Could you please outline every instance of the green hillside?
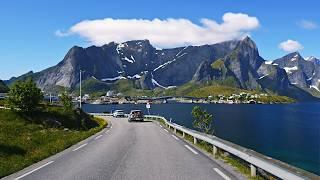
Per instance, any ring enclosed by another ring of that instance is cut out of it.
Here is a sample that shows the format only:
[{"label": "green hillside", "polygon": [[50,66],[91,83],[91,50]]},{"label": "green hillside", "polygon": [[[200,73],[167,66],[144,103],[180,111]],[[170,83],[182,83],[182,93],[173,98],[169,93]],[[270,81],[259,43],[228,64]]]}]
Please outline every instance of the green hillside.
[{"label": "green hillside", "polygon": [[1,79],[0,81],[0,93],[5,93],[9,91],[9,89]]}]

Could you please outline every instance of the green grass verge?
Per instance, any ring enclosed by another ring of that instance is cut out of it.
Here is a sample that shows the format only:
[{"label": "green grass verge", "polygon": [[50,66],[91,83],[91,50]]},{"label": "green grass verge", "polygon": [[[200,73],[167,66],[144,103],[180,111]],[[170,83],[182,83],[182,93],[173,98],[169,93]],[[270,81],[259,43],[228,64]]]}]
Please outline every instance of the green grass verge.
[{"label": "green grass verge", "polygon": [[[47,112],[42,112],[40,116],[35,116],[33,120],[8,110],[0,110],[0,178],[20,170],[30,165],[57,153],[90,136],[98,132],[106,126],[107,122],[98,118],[88,117],[91,119],[84,121],[83,119],[78,121],[73,118],[79,118],[76,114],[70,113],[65,113],[58,108],[51,107]],[[42,122],[49,119],[61,120],[62,127],[56,128],[48,127],[48,124]],[[91,121],[90,128],[84,127],[89,125],[87,121]],[[66,125],[69,129],[64,129]],[[59,118],[65,118],[63,120]]]}]

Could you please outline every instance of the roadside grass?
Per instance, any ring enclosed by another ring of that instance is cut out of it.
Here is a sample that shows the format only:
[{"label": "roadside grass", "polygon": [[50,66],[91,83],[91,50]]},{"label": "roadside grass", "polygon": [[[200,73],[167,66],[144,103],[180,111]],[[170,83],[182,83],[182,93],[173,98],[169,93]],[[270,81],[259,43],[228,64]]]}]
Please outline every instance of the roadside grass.
[{"label": "roadside grass", "polygon": [[[26,117],[8,110],[0,109],[0,178],[8,175],[24,168],[41,160],[57,153],[90,136],[98,132],[106,126],[107,122],[98,118],[89,117],[90,119],[78,120],[74,118],[83,118],[83,116],[76,113],[69,112],[65,112],[60,108],[54,107],[50,107],[46,112],[42,112],[32,117]],[[62,126],[54,128],[43,122],[49,119],[53,119],[57,121],[61,121]]]}]

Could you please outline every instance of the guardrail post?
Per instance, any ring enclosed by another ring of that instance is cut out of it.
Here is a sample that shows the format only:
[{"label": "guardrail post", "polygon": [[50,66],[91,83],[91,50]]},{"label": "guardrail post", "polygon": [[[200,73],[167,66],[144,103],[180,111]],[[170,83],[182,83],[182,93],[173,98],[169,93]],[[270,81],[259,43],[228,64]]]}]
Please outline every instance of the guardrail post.
[{"label": "guardrail post", "polygon": [[212,150],[214,157],[217,153],[217,147],[213,145],[213,148]]},{"label": "guardrail post", "polygon": [[174,126],[174,132],[176,135],[177,131],[177,130]]},{"label": "guardrail post", "polygon": [[194,137],[194,144],[197,144],[197,139],[198,138]]},{"label": "guardrail post", "polygon": [[251,172],[251,177],[256,177],[256,167],[255,166],[251,164],[250,166]]},{"label": "guardrail post", "polygon": [[182,137],[185,138],[185,132],[182,132]]}]

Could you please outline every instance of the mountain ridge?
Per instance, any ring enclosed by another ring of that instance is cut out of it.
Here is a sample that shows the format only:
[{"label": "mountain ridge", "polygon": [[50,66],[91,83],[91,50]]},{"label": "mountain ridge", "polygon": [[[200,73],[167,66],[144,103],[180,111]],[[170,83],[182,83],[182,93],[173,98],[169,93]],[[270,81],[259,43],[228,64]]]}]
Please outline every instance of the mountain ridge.
[{"label": "mountain ridge", "polygon": [[28,77],[34,78],[40,88],[44,90],[52,89],[55,86],[73,89],[78,86],[80,69],[84,71],[82,75],[84,80],[94,78],[102,82],[108,83],[112,84],[121,79],[127,79],[133,82],[138,89],[153,89],[158,87],[164,89],[176,87],[191,82],[202,83],[206,81],[222,81],[229,80],[235,86],[244,89],[252,90],[257,89],[264,91],[269,91],[283,95],[288,95],[295,98],[299,98],[302,94],[304,99],[312,99],[308,92],[304,92],[299,86],[294,86],[290,82],[285,69],[266,62],[259,54],[258,49],[254,41],[251,38],[247,37],[241,40],[235,40],[209,45],[180,47],[168,49],[157,49],[150,44],[149,40],[136,40],[119,43],[112,42],[99,47],[95,46],[91,46],[86,48],[75,46],[71,48],[61,62],[54,66],[36,73],[30,72],[17,78],[13,78],[7,82],[9,83]]}]

